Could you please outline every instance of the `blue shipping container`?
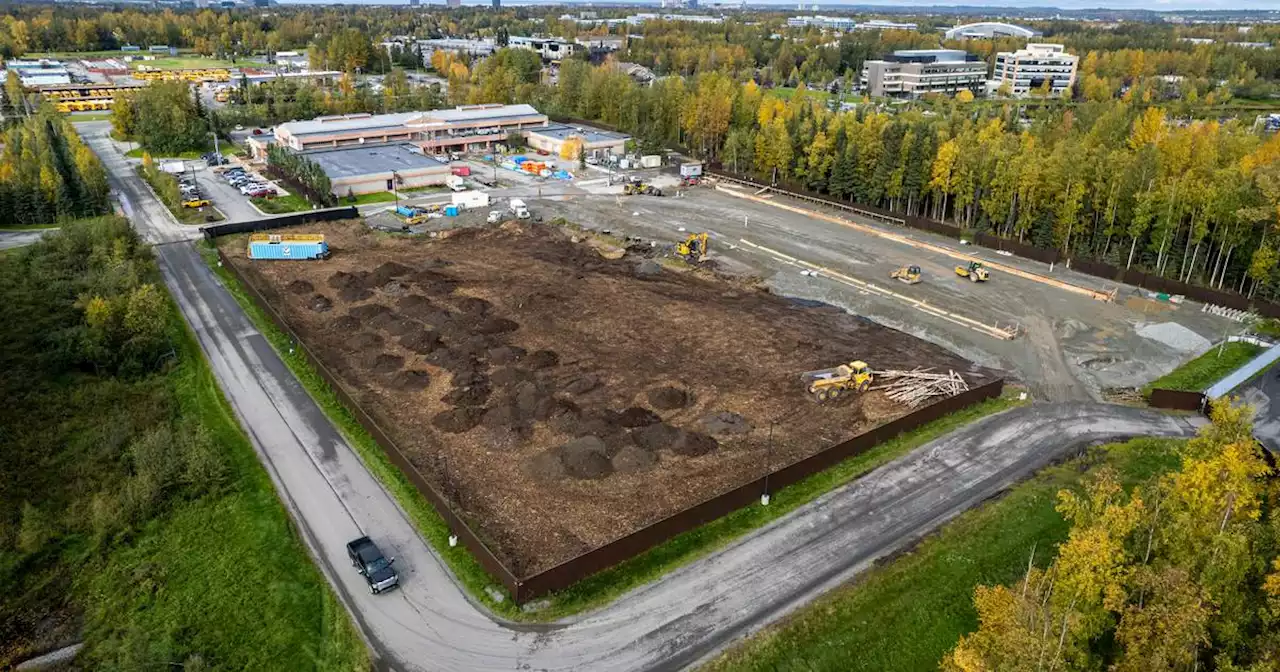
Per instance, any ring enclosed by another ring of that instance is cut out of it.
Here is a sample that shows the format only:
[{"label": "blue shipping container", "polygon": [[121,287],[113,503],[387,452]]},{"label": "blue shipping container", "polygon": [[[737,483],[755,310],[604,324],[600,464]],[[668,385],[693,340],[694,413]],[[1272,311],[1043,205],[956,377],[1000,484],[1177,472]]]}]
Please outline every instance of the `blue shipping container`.
[{"label": "blue shipping container", "polygon": [[451,205],[444,208],[445,215],[453,217],[454,216],[458,216],[460,211],[458,206]]},{"label": "blue shipping container", "polygon": [[323,241],[317,242],[262,242],[254,241],[249,244],[249,255],[251,259],[291,260],[306,260],[322,258],[328,255],[327,243]]}]

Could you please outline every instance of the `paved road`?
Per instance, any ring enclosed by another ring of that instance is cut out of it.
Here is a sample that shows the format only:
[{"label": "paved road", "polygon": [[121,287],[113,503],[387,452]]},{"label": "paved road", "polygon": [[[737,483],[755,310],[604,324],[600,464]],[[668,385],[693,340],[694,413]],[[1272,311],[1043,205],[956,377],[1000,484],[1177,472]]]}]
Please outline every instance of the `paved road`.
[{"label": "paved road", "polygon": [[57,227],[53,228],[30,229],[17,231],[0,231],[0,250],[3,250],[32,244],[36,242],[46,233],[50,231],[56,231]]},{"label": "paved road", "polygon": [[[471,603],[392,499],[373,478],[203,262],[192,243],[181,240],[189,231],[173,222],[163,207],[149,201],[124,162],[107,162],[113,184],[129,202],[130,216],[148,239],[168,243],[155,248],[165,280],[198,339],[223,390],[263,460],[309,548],[357,622],[383,668],[410,670],[640,670],[681,668],[702,659],[865,569],[877,558],[904,548],[948,519],[1082,444],[1134,435],[1186,435],[1193,431],[1189,421],[1139,409],[1095,404],[1049,404],[1020,408],[986,419],[932,443],[815,502],[729,546],[589,614],[544,627],[511,626],[492,619]],[[345,560],[344,542],[367,533],[391,548],[404,575],[403,589],[372,597]]]}]

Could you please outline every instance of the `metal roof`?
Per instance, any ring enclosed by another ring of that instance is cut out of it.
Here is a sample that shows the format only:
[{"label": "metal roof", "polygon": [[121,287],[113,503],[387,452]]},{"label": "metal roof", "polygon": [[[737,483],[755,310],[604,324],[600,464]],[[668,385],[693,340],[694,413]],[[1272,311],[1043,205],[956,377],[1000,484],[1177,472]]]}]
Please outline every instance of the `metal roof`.
[{"label": "metal roof", "polygon": [[307,121],[297,121],[280,124],[277,128],[295,136],[300,136],[349,131],[357,131],[404,126],[408,121],[421,115],[420,111],[400,113],[372,115],[368,114],[321,117]]},{"label": "metal roof", "polygon": [[371,115],[364,114],[323,117],[308,121],[285,122],[277,127],[296,137],[356,132],[370,132],[384,130],[411,130],[416,126],[424,126],[436,124],[498,122],[509,119],[532,116],[543,117],[535,108],[527,104],[513,105],[488,105],[466,106],[453,109]]},{"label": "metal roof", "polygon": [[528,116],[543,116],[535,108],[527,104],[501,105],[467,106],[445,110],[434,110],[418,114],[426,121],[433,121],[450,123],[467,122],[476,122]]},{"label": "metal roof", "polygon": [[319,165],[331,179],[349,178],[367,175],[434,168],[447,169],[448,165],[422,153],[411,145],[404,143],[389,143],[306,151],[301,154]]},{"label": "metal roof", "polygon": [[553,138],[563,141],[571,136],[581,137],[586,144],[601,142],[623,140],[627,140],[630,136],[620,133],[587,127],[575,127],[559,124],[554,124],[548,126],[530,129],[530,133]]}]

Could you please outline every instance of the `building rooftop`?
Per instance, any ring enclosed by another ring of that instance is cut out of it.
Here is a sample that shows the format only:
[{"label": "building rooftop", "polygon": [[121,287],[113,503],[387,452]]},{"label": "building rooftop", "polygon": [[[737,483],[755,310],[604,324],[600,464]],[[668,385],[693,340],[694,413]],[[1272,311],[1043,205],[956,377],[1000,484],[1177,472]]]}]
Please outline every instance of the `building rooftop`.
[{"label": "building rooftop", "polygon": [[576,127],[560,124],[553,124],[548,126],[534,129],[529,132],[559,140],[564,140],[572,136],[581,137],[586,144],[609,141],[626,140],[631,136],[620,133],[587,127]]},{"label": "building rooftop", "polygon": [[337,179],[397,171],[419,170],[426,168],[447,168],[447,164],[424,154],[408,143],[392,143],[306,151],[302,154],[319,165],[331,179]]},{"label": "building rooftop", "polygon": [[916,61],[945,62],[962,62],[968,59],[968,54],[965,50],[949,49],[915,49],[911,50],[900,50],[894,51],[892,56],[893,60]]},{"label": "building rooftop", "polygon": [[491,120],[496,121],[518,117],[533,116],[543,116],[535,108],[527,104],[516,105],[482,105],[462,106],[452,109],[427,111],[415,114],[421,117],[423,122],[472,123]]},{"label": "building rooftop", "polygon": [[406,112],[380,115],[361,114],[320,117],[312,120],[288,122],[279,125],[278,129],[296,137],[326,133],[368,130],[382,128],[395,128],[404,126],[408,121],[419,116],[420,112]]}]

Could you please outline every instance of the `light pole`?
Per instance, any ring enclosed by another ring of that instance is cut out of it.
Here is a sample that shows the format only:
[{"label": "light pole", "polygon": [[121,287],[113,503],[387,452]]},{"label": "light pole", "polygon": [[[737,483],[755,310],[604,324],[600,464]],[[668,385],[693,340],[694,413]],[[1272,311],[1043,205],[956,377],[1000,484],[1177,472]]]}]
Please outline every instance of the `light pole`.
[{"label": "light pole", "polygon": [[772,469],[773,430],[778,421],[771,419],[769,427],[766,458],[766,472],[764,480],[764,487],[760,499],[761,505],[765,506],[769,505],[771,497],[769,489],[769,479]]}]

